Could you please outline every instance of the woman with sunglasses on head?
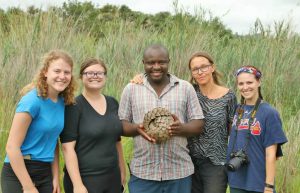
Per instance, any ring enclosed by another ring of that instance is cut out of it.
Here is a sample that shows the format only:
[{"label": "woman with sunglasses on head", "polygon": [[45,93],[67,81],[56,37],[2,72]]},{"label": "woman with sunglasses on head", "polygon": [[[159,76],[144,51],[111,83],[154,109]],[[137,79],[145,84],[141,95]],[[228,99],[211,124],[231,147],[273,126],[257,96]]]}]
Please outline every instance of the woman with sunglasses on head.
[{"label": "woman with sunglasses on head", "polygon": [[236,71],[236,79],[237,87],[241,95],[241,104],[239,104],[233,122],[228,148],[228,175],[230,190],[231,193],[275,193],[275,164],[278,157],[282,156],[281,146],[288,141],[283,131],[280,117],[278,112],[265,101],[263,99],[261,92],[261,80],[262,74],[255,66],[244,66]]},{"label": "woman with sunglasses on head", "polygon": [[64,126],[64,114],[65,104],[70,104],[74,102],[73,94],[74,90],[74,81],[72,75],[73,62],[71,58],[66,52],[55,50],[48,53],[44,56],[43,65],[36,78],[32,83],[26,86],[23,90],[24,95],[19,102],[17,106],[15,115],[13,119],[6,147],[7,155],[4,162],[1,177],[1,183],[2,193],[60,193],[59,183],[58,150],[58,137]]},{"label": "woman with sunglasses on head", "polygon": [[80,76],[83,86],[83,93],[76,97],[76,105],[71,105],[66,107],[65,120],[65,126],[61,136],[62,148],[66,166],[64,178],[64,188],[66,193],[116,193],[121,192],[121,185],[125,185],[125,164],[123,156],[121,140],[120,137],[122,133],[122,124],[118,116],[118,102],[113,97],[102,94],[101,92],[105,85],[107,77],[107,69],[105,64],[100,60],[92,58],[84,61],[81,66],[80,71]]},{"label": "woman with sunglasses on head", "polygon": [[196,92],[205,117],[204,133],[196,137],[192,137],[188,139],[188,145],[195,168],[195,172],[192,177],[192,193],[226,193],[227,183],[227,176],[225,167],[228,136],[236,105],[236,98],[233,91],[221,85],[220,80],[220,76],[216,69],[216,66],[211,56],[205,52],[196,52],[191,57],[188,64],[192,77],[190,82],[192,83]]}]

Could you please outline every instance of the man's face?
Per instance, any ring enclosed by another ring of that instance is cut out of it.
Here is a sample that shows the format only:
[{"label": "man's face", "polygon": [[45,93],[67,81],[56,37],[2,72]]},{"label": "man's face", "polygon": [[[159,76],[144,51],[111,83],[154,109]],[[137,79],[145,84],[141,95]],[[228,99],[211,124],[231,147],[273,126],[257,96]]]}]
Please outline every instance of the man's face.
[{"label": "man's face", "polygon": [[148,76],[148,80],[153,82],[155,83],[159,83],[161,82],[167,77],[169,60],[168,54],[163,50],[159,49],[149,49],[144,56],[143,62],[145,71]]}]

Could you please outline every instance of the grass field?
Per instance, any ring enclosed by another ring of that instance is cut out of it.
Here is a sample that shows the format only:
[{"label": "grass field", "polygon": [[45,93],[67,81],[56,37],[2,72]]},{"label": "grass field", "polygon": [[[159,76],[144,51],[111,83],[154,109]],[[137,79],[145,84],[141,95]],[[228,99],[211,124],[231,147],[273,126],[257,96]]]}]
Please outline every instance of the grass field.
[{"label": "grass field", "polygon": [[[223,83],[235,90],[233,71],[242,65],[249,64],[259,67],[263,73],[263,80],[262,89],[264,98],[280,111],[285,131],[289,141],[283,148],[285,156],[277,162],[276,184],[278,193],[295,193],[300,192],[300,147],[299,143],[300,135],[300,94],[299,90],[300,58],[300,36],[291,32],[289,28],[277,28],[276,32],[254,33],[244,36],[234,36],[230,39],[226,36],[220,36],[218,32],[191,24],[183,17],[176,19],[172,28],[161,31],[150,28],[136,27],[125,21],[102,26],[104,35],[100,38],[92,37],[88,31],[77,30],[76,24],[59,19],[55,13],[47,13],[33,17],[9,16],[10,23],[6,26],[0,25],[0,127],[0,167],[2,167],[5,151],[5,146],[16,104],[20,97],[18,93],[21,88],[30,82],[40,65],[40,59],[42,55],[52,49],[63,49],[71,54],[76,64],[74,74],[78,74],[80,62],[87,57],[100,57],[105,61],[108,67],[108,78],[105,93],[119,99],[122,89],[135,74],[144,70],[141,63],[143,48],[152,43],[162,43],[169,49],[171,61],[170,72],[188,81],[189,75],[187,64],[190,55],[195,51],[204,50],[212,54],[215,59],[218,68],[223,74]],[[125,150],[126,161],[130,160],[132,148],[131,138],[124,138],[123,143]]]}]

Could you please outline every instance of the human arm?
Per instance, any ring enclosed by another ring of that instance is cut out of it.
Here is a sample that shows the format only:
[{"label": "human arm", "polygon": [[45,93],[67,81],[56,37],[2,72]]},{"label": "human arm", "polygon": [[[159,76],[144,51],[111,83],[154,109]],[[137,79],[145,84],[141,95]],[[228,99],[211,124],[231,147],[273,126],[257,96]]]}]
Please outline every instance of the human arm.
[{"label": "human arm", "polygon": [[23,189],[24,193],[38,193],[38,191],[29,175],[29,174],[25,166],[25,164],[21,150],[21,146],[24,140],[28,130],[30,123],[31,125],[32,118],[29,113],[25,112],[15,113],[10,131],[7,143],[6,148],[7,155],[10,161],[10,164],[14,172],[21,184]]},{"label": "human arm", "polygon": [[88,192],[82,181],[79,170],[78,159],[75,150],[76,141],[72,141],[70,142],[62,143],[62,150],[64,157],[65,162],[67,170],[73,185],[74,191],[74,193],[86,193]]},{"label": "human arm", "polygon": [[265,106],[260,107],[262,108],[266,108],[264,109],[265,121],[263,127],[264,129],[262,135],[263,133],[263,144],[265,148],[266,176],[265,183],[272,185],[274,185],[275,181],[276,165],[276,161],[279,157],[283,156],[282,151],[282,145],[286,143],[287,139],[284,133],[280,116],[277,110],[271,107],[268,104],[264,103],[260,104]]},{"label": "human arm", "polygon": [[130,123],[130,122],[126,120],[122,120],[123,130],[123,136],[137,136],[139,134],[137,130],[137,128],[140,126],[137,124]]},{"label": "human arm", "polygon": [[55,149],[55,153],[54,160],[52,164],[52,168],[53,182],[53,193],[60,193],[60,185],[59,180],[60,182],[59,175],[59,144],[58,141]]},{"label": "human arm", "polygon": [[235,95],[230,89],[229,93],[233,93],[229,96],[231,96],[227,103],[227,109],[226,107],[227,113],[227,132],[229,137],[230,133],[234,117],[237,106],[237,100]]},{"label": "human arm", "polygon": [[119,161],[119,165],[121,176],[121,184],[124,186],[126,183],[126,169],[125,162],[123,154],[123,150],[121,141],[118,141],[116,145],[117,150],[118,154]]},{"label": "human arm", "polygon": [[77,100],[75,105],[70,105],[66,106],[65,111],[65,117],[64,128],[61,134],[60,133],[60,138],[62,145],[62,152],[64,157],[65,165],[73,185],[73,189],[74,193],[87,193],[87,190],[84,185],[81,178],[79,169],[78,158],[75,150],[76,142],[77,138],[78,140],[78,129],[80,122],[79,122],[81,114],[81,110],[79,109],[83,108],[81,105],[80,100]]},{"label": "human arm", "polygon": [[123,136],[134,136],[138,135],[138,133],[137,128],[140,126],[137,124],[133,124],[132,121],[133,117],[132,119],[133,114],[132,111],[131,94],[132,90],[131,92],[132,87],[129,85],[127,85],[124,89],[122,94],[121,97],[118,112],[119,117],[122,122],[123,128]]},{"label": "human arm", "polygon": [[[266,158],[265,156],[266,164],[266,176],[265,183],[272,185],[274,185],[275,174],[276,166],[276,159],[277,143],[266,148]],[[268,193],[273,192],[273,189],[271,188],[265,187],[264,193]]]},{"label": "human arm", "polygon": [[119,108],[118,113],[120,120],[122,120],[123,130],[123,136],[136,136],[140,134],[143,137],[150,142],[154,142],[155,140],[153,139],[145,133],[144,128],[142,124],[133,123],[133,109],[132,111],[133,106],[132,99],[132,93],[136,92],[135,91],[134,89],[136,87],[132,84],[128,84],[124,89],[122,94],[121,96]]},{"label": "human arm", "polygon": [[[179,113],[179,116],[174,114],[172,114],[174,121],[170,128],[170,135],[174,135],[185,136],[185,137],[197,135],[201,134],[204,130],[204,117],[203,112],[198,99],[194,88],[190,83],[184,82],[182,91],[184,94],[185,98],[185,102],[183,106],[182,105],[180,111],[184,113],[181,115],[181,119],[179,119],[180,115]],[[182,120],[187,120],[185,121]]]},{"label": "human arm", "polygon": [[144,128],[142,124],[138,124],[130,123],[130,122],[126,120],[122,120],[123,130],[123,135],[126,136],[136,136],[140,134],[143,138],[150,142],[154,143],[156,142],[155,139],[148,135],[144,130]]},{"label": "human arm", "polygon": [[170,125],[169,130],[170,137],[171,136],[183,136],[187,137],[201,134],[203,132],[204,124],[204,120],[192,120],[187,123],[181,123],[176,115],[173,114],[174,122]]}]

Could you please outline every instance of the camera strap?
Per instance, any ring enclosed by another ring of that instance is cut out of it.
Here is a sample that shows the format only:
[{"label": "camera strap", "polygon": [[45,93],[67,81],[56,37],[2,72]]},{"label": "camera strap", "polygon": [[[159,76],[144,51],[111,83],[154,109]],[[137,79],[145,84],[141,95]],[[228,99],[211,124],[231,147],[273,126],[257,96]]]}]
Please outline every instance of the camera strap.
[{"label": "camera strap", "polygon": [[[245,152],[246,151],[250,140],[251,129],[251,125],[252,125],[254,120],[259,106],[261,102],[261,98],[258,98],[252,111],[251,114],[248,124],[248,126],[246,140],[244,147],[242,148]],[[244,111],[244,104],[242,104],[238,109],[238,119],[237,119],[235,132],[234,143],[233,141],[231,152],[233,151],[236,144],[237,137],[238,133],[238,129],[240,125],[241,121],[243,117]]]}]

